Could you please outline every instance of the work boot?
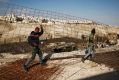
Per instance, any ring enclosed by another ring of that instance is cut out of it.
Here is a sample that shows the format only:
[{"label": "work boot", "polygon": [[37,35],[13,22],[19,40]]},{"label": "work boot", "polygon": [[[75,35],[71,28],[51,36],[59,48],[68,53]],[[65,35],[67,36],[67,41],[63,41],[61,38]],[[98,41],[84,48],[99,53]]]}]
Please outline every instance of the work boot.
[{"label": "work boot", "polygon": [[42,61],[42,62],[39,63],[43,66],[47,64],[46,63]]},{"label": "work boot", "polygon": [[82,56],[81,61],[84,63],[86,59],[83,57]]},{"label": "work boot", "polygon": [[26,72],[28,72],[28,69],[26,65],[24,63],[23,68],[23,70]]}]

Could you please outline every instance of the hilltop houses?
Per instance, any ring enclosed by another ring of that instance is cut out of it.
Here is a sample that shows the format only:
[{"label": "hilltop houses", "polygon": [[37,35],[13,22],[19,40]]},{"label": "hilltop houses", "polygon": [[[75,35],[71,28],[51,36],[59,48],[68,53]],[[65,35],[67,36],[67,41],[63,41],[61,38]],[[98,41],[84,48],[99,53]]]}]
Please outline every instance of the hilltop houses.
[{"label": "hilltop houses", "polygon": [[9,14],[5,15],[7,16],[1,16],[0,19],[3,20],[10,21],[8,22],[14,23],[18,22],[25,23],[45,23],[52,24],[56,24],[65,23],[63,24],[67,23],[71,23],[71,24],[75,23],[82,24],[93,23],[93,21],[87,20],[78,20],[72,19],[74,20],[70,19],[63,19],[65,20],[57,19],[45,18],[44,16],[44,18],[41,16],[29,16],[28,14],[28,16],[24,14],[18,15],[17,15],[13,13]]}]

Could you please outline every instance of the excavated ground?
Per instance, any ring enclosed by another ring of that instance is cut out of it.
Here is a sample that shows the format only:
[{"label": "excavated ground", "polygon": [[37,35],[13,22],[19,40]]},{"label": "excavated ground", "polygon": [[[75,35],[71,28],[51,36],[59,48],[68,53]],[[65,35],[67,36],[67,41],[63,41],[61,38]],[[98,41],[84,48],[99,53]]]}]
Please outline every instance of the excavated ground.
[{"label": "excavated ground", "polygon": [[[46,65],[42,65],[44,66],[39,65],[37,61],[34,61],[32,65],[30,66],[29,71],[28,73],[27,71],[27,73],[23,71],[22,66],[22,64],[27,60],[23,59],[20,59],[22,60],[18,60],[14,62],[11,62],[5,65],[0,67],[0,80],[47,80],[51,78],[52,76],[56,76],[54,77],[58,76],[58,74],[56,75],[57,72],[60,72],[61,67],[57,64],[59,63],[51,63],[54,61],[52,60],[48,62],[51,62]],[[119,51],[111,51],[113,52],[97,53],[95,56],[94,60],[91,60],[99,64],[103,64],[118,71],[119,69]],[[68,60],[69,62],[69,57]],[[60,61],[62,60],[57,60]],[[76,58],[78,58],[77,56]],[[117,76],[116,78],[118,78]]]},{"label": "excavated ground", "polygon": [[111,51],[111,52],[97,53],[94,59],[95,60],[91,60],[93,61],[100,64],[104,64],[109,67],[113,68],[117,70],[119,70],[119,51]]},{"label": "excavated ground", "polygon": [[37,63],[39,62],[35,61],[34,61],[32,65],[30,67],[28,72],[24,72],[24,70],[22,68],[22,64],[24,63],[25,59],[23,60],[18,60],[14,62],[8,64],[4,66],[0,67],[0,80],[48,80],[58,69],[59,71],[59,66],[55,64],[51,64],[43,65],[42,66]]},{"label": "excavated ground", "polygon": [[[63,55],[63,58],[59,58],[55,60],[56,59],[49,60],[50,63],[47,63],[47,65],[42,65],[44,66],[39,65],[37,61],[34,61],[32,65],[30,66],[29,71],[28,73],[24,72],[22,68],[22,64],[27,60],[25,59],[21,59],[14,62],[10,62],[4,65],[1,65],[0,68],[0,80],[49,80],[52,76],[57,77],[60,73],[62,69],[61,70],[62,66],[62,65],[58,64],[63,60],[66,60],[70,62],[70,59],[74,58],[77,59],[81,58],[82,55],[78,54],[75,55],[70,57],[65,57],[65,59]],[[104,64],[104,65],[114,69],[114,70],[118,71],[119,69],[119,50],[115,51],[113,51],[97,53],[95,56],[95,57],[92,61],[97,63],[100,64]],[[1,55],[4,52],[9,53],[9,52],[17,54],[22,52],[23,51],[22,55],[24,53],[28,53],[30,50],[30,46],[29,48],[27,43],[21,43],[23,44],[19,43],[20,44],[16,43],[15,43],[14,45],[12,44],[6,45],[2,45],[0,46],[2,49],[0,51]],[[59,39],[53,40],[48,40],[50,41],[45,44],[55,42],[55,41],[60,42],[64,41],[67,42],[74,42],[78,44],[80,49],[85,49],[84,48],[85,46],[82,48],[83,45],[85,45],[83,42],[78,40],[71,39],[71,41],[69,41],[70,39],[63,38],[65,39],[61,40]],[[18,46],[16,48],[16,45],[20,45]],[[54,61],[59,61],[59,63],[57,62]],[[55,77],[54,80],[56,80]],[[13,47],[8,47],[11,46]],[[117,78],[119,78],[118,76]],[[85,66],[85,63],[84,64]]]}]

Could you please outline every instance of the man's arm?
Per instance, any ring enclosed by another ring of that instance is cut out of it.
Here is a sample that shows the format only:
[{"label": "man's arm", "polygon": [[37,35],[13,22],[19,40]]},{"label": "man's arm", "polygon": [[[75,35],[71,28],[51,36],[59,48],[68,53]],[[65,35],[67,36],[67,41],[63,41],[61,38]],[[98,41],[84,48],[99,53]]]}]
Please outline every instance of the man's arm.
[{"label": "man's arm", "polygon": [[41,32],[39,32],[39,35],[42,35],[44,32],[42,25],[41,26]]},{"label": "man's arm", "polygon": [[40,46],[34,42],[33,41],[33,46],[38,47],[36,46]]},{"label": "man's arm", "polygon": [[94,45],[96,48],[97,44],[97,38],[95,34],[94,36]]},{"label": "man's arm", "polygon": [[39,37],[39,35],[35,35],[33,30],[30,35],[31,36],[37,38],[35,37]]}]

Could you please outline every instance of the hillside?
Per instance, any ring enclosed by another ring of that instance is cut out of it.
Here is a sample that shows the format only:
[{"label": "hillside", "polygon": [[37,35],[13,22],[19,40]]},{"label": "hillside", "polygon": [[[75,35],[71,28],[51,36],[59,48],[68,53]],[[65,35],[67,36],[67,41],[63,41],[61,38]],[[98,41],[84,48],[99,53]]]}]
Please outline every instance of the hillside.
[{"label": "hillside", "polygon": [[[96,29],[96,35],[104,37],[105,36],[109,33],[118,33],[119,29],[118,27],[114,27],[102,25],[96,24],[76,24],[70,23],[72,24],[67,23],[63,24],[61,23],[55,24],[51,23],[53,24],[42,23],[42,24],[44,27],[44,32],[45,32],[43,36],[41,37],[45,39],[48,38],[46,39],[51,38],[69,37],[77,38],[81,39],[82,35],[86,35],[90,34],[91,29],[94,28]],[[4,44],[4,39],[8,39],[13,42],[15,41],[17,37],[22,41],[26,40],[27,36],[29,35],[31,31],[33,31],[35,27],[41,25],[37,23],[31,23],[27,24],[23,23],[5,23],[4,21],[4,24],[2,20],[1,22],[1,26],[0,24],[1,30],[0,29],[1,34],[1,38]],[[15,39],[15,40],[12,39],[16,38]],[[3,29],[5,30],[2,30]]]}]

